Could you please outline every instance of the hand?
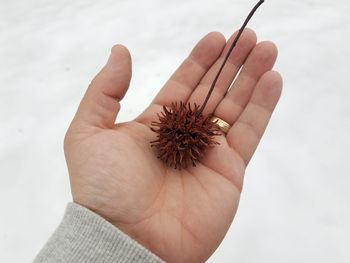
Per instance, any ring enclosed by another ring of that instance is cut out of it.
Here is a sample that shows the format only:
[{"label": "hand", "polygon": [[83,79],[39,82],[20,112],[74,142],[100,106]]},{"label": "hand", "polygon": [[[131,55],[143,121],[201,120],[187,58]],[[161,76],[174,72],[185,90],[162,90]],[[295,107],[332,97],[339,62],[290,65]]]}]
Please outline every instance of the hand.
[{"label": "hand", "polygon": [[[233,38],[227,42],[220,33],[210,33],[200,41],[161,90],[147,109],[133,121],[115,124],[121,101],[128,88],[131,76],[131,61],[129,53],[125,47],[118,45],[114,46],[107,64],[91,83],[66,134],[65,141],[65,153],[70,177],[73,200],[100,215],[167,262],[203,262],[214,252],[224,237],[232,221],[238,206],[245,169],[254,152],[270,118],[272,112],[280,96],[282,81],[279,74],[271,70],[277,56],[277,49],[272,42],[262,42],[256,45],[256,35],[252,30],[246,29],[229,59],[203,114],[213,113],[233,126],[227,134],[215,138],[221,144],[212,148],[207,151],[203,160],[195,167],[179,170],[167,167],[159,160],[149,142],[156,138],[156,134],[150,130],[150,123],[157,119],[157,113],[162,111],[162,105],[169,106],[173,101],[194,102],[202,104],[213,79]],[[225,92],[243,64],[242,70],[228,92]]]}]

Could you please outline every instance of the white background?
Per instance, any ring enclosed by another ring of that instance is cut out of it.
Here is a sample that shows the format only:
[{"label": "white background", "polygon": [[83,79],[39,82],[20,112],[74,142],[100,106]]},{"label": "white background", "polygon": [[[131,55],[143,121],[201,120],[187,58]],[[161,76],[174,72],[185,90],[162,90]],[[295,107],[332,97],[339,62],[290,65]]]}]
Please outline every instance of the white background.
[{"label": "white background", "polygon": [[[123,102],[119,120],[125,121],[139,114],[198,40],[209,31],[222,31],[228,38],[241,24],[256,1],[230,0],[204,1],[188,0],[178,1],[64,0],[0,0],[0,262],[30,262],[61,220],[66,203],[71,200],[68,177],[63,152],[63,139],[65,131],[90,80],[104,64],[114,43],[121,43],[129,47],[133,58],[133,78],[129,92]],[[349,170],[350,144],[350,50],[350,2],[346,0],[306,0],[302,1],[268,0],[259,10],[249,26],[257,31],[260,40],[273,40],[279,48],[279,59],[275,67],[284,76],[284,89],[282,97],[265,135],[246,173],[245,186],[237,216],[225,239],[208,262],[332,262],[345,263],[350,261],[350,174]]]}]

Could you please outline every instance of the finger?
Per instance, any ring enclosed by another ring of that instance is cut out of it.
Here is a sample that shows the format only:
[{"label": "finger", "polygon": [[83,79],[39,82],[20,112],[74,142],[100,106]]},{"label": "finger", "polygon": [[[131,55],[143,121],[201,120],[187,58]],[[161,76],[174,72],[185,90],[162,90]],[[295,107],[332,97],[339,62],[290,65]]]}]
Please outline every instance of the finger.
[{"label": "finger", "polygon": [[224,120],[231,125],[233,124],[247,104],[252,94],[253,90],[261,76],[266,72],[272,69],[277,57],[277,48],[274,43],[266,41],[257,44],[247,59],[240,73],[228,92],[215,109],[214,115]]},{"label": "finger", "polygon": [[79,122],[101,128],[112,128],[114,125],[115,119],[119,111],[120,107],[119,101],[123,98],[129,86],[131,75],[131,59],[128,49],[121,45],[115,45],[112,49],[108,62],[92,81],[87,90],[80,104],[74,120],[75,122]]},{"label": "finger", "polygon": [[184,61],[163,87],[155,98],[152,103],[161,105],[170,106],[173,101],[181,101],[186,102],[193,91],[201,79],[208,70],[220,55],[226,43],[225,37],[221,33],[215,32],[211,32],[201,39],[191,52],[190,54]]},{"label": "finger", "polygon": [[181,101],[186,102],[202,78],[219,56],[224,48],[226,41],[223,35],[217,32],[213,32],[206,35],[203,39],[199,41],[190,54],[171,77],[161,90],[147,109],[134,120],[149,126],[154,121],[158,120],[157,114],[163,110],[161,106],[170,106],[172,102]]},{"label": "finger", "polygon": [[282,88],[282,79],[279,73],[274,71],[268,71],[259,80],[251,98],[249,102],[240,116],[229,131],[226,137],[229,145],[236,151],[238,152],[246,164],[248,164],[265,130],[274,109],[279,99]]},{"label": "finger", "polygon": [[[206,106],[203,112],[205,115],[213,112],[217,105],[222,99],[230,86],[240,68],[245,61],[249,54],[256,44],[257,39],[256,35],[254,31],[250,29],[245,29],[242,34],[241,37],[237,43],[237,45],[233,51],[224,67],[222,72],[217,81],[216,85]],[[189,100],[190,103],[202,104],[206,96],[217,73],[223,62],[232,43],[238,32],[235,32],[230,38],[226,45],[224,50],[219,58],[203,78],[197,87],[192,94]]]}]

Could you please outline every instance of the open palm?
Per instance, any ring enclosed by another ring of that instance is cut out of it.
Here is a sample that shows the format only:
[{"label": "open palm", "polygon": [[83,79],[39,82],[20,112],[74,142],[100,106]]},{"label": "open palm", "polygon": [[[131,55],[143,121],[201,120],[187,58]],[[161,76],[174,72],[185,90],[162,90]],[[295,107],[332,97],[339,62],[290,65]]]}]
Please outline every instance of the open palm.
[{"label": "open palm", "polygon": [[[147,109],[133,121],[114,124],[120,106],[119,102],[127,91],[131,76],[131,60],[127,49],[119,45],[115,46],[106,65],[91,83],[79,107],[65,138],[65,150],[74,201],[96,212],[164,260],[168,262],[203,262],[213,253],[224,237],[232,221],[238,206],[245,168],[256,148],[280,95],[282,83],[280,75],[271,70],[277,56],[277,50],[272,42],[262,42],[256,45],[256,36],[252,30],[246,29],[231,56],[205,109],[204,114],[213,114],[233,125],[228,134],[216,137],[220,145],[210,148],[197,166],[179,170],[167,167],[163,162],[156,158],[155,149],[150,147],[150,141],[155,140],[156,134],[150,130],[150,122],[157,120],[157,113],[162,110],[162,105],[169,106],[174,101],[202,103],[213,79],[233,38],[232,36],[227,43],[221,33],[210,33],[197,44],[188,57],[165,85]],[[236,79],[239,69],[244,66]]]}]

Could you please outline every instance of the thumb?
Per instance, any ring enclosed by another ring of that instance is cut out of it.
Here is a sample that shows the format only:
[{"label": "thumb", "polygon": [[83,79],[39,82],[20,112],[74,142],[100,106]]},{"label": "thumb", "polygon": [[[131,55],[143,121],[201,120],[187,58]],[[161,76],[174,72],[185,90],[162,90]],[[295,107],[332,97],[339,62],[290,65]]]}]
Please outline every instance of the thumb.
[{"label": "thumb", "polygon": [[87,90],[79,106],[73,122],[78,122],[81,124],[101,128],[112,128],[114,124],[117,115],[120,109],[120,101],[124,96],[129,86],[131,78],[131,59],[130,54],[127,48],[121,45],[116,45],[112,48],[110,56],[106,64],[103,68],[92,81]]}]

